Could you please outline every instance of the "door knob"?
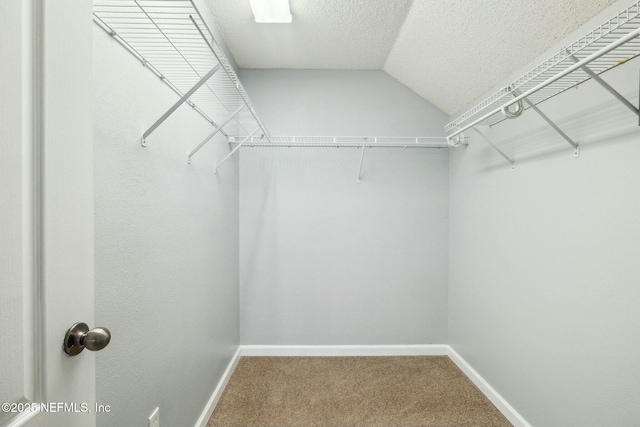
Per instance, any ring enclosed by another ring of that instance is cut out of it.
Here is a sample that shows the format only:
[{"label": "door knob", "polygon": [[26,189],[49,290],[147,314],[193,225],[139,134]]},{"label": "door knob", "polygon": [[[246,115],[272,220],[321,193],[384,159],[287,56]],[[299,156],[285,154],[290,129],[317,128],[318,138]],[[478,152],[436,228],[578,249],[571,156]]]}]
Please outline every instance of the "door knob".
[{"label": "door knob", "polygon": [[102,349],[109,344],[111,337],[111,333],[107,328],[97,327],[90,330],[89,329],[86,323],[75,323],[66,331],[63,347],[66,354],[70,356],[74,356],[80,353],[85,348],[92,351],[97,351]]}]

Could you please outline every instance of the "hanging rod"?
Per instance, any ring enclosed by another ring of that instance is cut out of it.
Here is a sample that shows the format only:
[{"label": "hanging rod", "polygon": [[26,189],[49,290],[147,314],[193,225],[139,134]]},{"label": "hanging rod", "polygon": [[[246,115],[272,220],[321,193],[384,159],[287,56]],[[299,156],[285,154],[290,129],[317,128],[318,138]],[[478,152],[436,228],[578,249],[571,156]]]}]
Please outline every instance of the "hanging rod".
[{"label": "hanging rod", "polygon": [[640,36],[640,27],[629,33],[569,67],[563,71],[549,78],[523,93],[514,97],[498,107],[479,118],[459,128],[454,132],[447,136],[447,141],[450,141],[467,130],[490,118],[495,115],[504,111],[514,104],[527,98],[544,88],[592,62],[622,45]]},{"label": "hanging rod", "polygon": [[[251,136],[248,140],[244,142],[244,147],[318,147],[341,148],[400,148],[404,149],[413,148],[451,148],[446,142],[446,137],[379,137],[325,136],[270,136],[271,143],[263,137],[257,137]],[[232,136],[228,138],[230,144],[237,144],[246,138],[242,136]]]},{"label": "hanging rod", "polygon": [[271,136],[268,141],[264,136],[255,137],[250,134],[245,136],[237,136],[229,137],[229,145],[236,145],[231,152],[216,166],[215,171],[229,158],[242,147],[252,147],[287,148],[291,147],[312,148],[354,148],[360,150],[357,177],[355,181],[359,185],[362,181],[362,174],[365,157],[365,150],[375,148],[416,149],[448,149],[453,148],[446,141],[446,137],[368,137],[338,136]]},{"label": "hanging rod", "polygon": [[[571,78],[567,78],[539,87],[541,83],[547,82],[549,76],[556,76],[565,70],[569,61],[576,56],[580,61],[591,57],[590,70],[596,75],[616,67],[640,55],[640,40],[634,37],[627,38],[628,34],[635,33],[640,26],[640,1],[636,1],[613,17],[571,44],[561,49],[555,54],[495,93],[471,108],[445,126],[445,133],[457,132],[465,128],[467,124],[484,112],[489,111],[493,113],[483,115],[484,121],[492,117],[488,124],[492,126],[508,118],[501,115],[493,117],[499,109],[517,102],[512,99],[514,90],[519,90],[534,105],[541,103],[591,78],[584,70],[572,69]],[[539,88],[534,92],[530,92],[531,88]],[[605,49],[611,46],[618,50]]]},{"label": "hanging rod", "polygon": [[[252,143],[246,143],[242,146],[251,147],[294,148],[362,148],[364,144],[365,148],[389,148],[412,149],[445,149],[452,148],[452,146],[446,143],[440,144],[432,144],[428,145],[424,144],[414,145],[406,144],[408,145],[390,144],[353,143],[331,144],[327,143],[323,144],[301,143],[281,143],[256,142]],[[230,144],[240,144],[237,142],[230,142]]]}]

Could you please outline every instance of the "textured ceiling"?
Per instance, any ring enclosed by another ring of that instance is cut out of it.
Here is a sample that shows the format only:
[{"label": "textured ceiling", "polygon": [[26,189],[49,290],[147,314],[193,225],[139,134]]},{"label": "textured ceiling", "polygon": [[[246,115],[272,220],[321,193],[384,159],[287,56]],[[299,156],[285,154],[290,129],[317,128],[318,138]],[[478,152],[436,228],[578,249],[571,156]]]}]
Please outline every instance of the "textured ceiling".
[{"label": "textured ceiling", "polygon": [[210,6],[227,44],[240,68],[344,69],[377,70],[382,69],[411,5],[411,0],[290,0],[290,7],[293,20],[291,24],[256,24],[248,0],[209,0]]},{"label": "textured ceiling", "polygon": [[600,12],[615,0],[481,0],[473,1],[457,0],[415,0],[385,65],[384,70],[448,114],[452,114],[463,108],[497,84],[501,84],[505,78],[545,52],[571,32]]},{"label": "textured ceiling", "polygon": [[240,68],[349,69],[382,69],[448,114],[452,114],[464,107],[533,59],[546,51],[572,31],[576,29],[616,0],[335,0],[289,0],[294,21],[290,24],[255,24],[248,0],[208,0],[227,44]]}]

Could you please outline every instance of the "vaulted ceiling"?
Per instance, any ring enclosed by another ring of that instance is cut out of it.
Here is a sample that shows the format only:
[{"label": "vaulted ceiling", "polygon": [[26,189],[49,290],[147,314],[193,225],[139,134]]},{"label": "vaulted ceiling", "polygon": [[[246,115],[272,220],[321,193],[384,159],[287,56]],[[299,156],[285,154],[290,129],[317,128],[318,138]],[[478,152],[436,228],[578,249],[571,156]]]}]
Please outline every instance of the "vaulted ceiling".
[{"label": "vaulted ceiling", "polygon": [[535,58],[611,4],[616,0],[321,0],[289,0],[294,22],[290,24],[256,24],[248,0],[208,0],[227,44],[240,68],[333,69],[368,70],[383,70],[447,113],[453,114]]}]

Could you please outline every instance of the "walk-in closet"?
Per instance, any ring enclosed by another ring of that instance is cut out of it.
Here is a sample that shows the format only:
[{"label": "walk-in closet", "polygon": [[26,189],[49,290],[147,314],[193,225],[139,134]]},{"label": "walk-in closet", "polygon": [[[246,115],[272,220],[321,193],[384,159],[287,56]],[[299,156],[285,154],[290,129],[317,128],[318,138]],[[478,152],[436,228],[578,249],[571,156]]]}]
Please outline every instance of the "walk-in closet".
[{"label": "walk-in closet", "polygon": [[627,0],[438,1],[434,0],[3,0],[0,5],[0,376],[0,427],[159,427],[572,426],[640,426],[640,188],[640,2]]}]

